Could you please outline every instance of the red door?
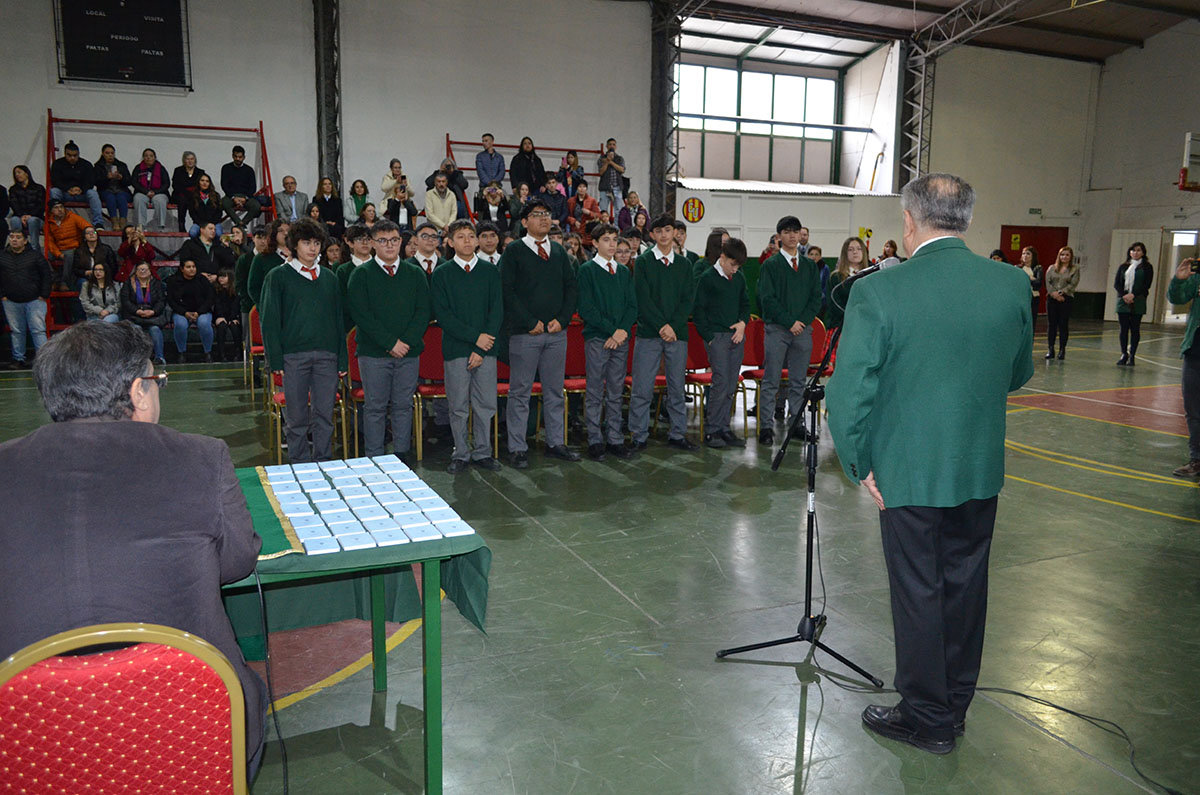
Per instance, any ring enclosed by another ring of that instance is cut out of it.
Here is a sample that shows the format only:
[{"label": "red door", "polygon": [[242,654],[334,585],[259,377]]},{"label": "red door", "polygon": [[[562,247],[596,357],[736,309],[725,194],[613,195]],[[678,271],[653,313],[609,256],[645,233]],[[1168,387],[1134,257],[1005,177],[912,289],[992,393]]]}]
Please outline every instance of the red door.
[{"label": "red door", "polygon": [[[1008,262],[1015,265],[1019,263],[1021,251],[1027,246],[1032,246],[1037,253],[1039,263],[1044,271],[1057,257],[1059,250],[1068,244],[1069,229],[1065,227],[1004,225],[1001,228],[1001,238],[999,247]],[[1040,291],[1039,312],[1045,312],[1045,290],[1044,283]]]}]

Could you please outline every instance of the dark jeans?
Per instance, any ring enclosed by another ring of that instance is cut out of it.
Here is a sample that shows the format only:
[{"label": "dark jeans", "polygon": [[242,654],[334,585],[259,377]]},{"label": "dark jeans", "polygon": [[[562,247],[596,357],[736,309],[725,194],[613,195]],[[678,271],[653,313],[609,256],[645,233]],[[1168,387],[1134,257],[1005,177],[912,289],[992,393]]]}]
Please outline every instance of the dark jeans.
[{"label": "dark jeans", "polygon": [[1200,460],[1200,333],[1197,339],[1183,357],[1182,387],[1185,413],[1189,437],[1189,451],[1191,460]]},{"label": "dark jeans", "polygon": [[1120,328],[1119,338],[1122,354],[1135,355],[1140,339],[1140,327],[1142,316],[1131,313],[1118,313]]},{"label": "dark jeans", "polygon": [[1068,339],[1068,327],[1073,297],[1065,297],[1064,301],[1060,302],[1052,298],[1047,299],[1048,340],[1049,348],[1053,353],[1056,337],[1059,337],[1060,350],[1064,352]]},{"label": "dark jeans", "polygon": [[[215,347],[218,355],[224,361],[235,361],[241,358],[242,332],[242,326],[240,322],[232,322],[226,321],[221,323],[214,322],[212,327],[215,337]],[[227,336],[232,346],[227,350],[225,345]]]}]

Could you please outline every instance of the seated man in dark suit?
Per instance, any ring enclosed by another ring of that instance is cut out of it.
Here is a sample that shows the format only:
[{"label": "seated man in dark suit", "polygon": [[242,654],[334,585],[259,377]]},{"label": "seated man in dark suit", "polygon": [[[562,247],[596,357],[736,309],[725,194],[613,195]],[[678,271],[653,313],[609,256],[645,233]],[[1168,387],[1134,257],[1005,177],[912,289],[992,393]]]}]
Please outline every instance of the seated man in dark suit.
[{"label": "seated man in dark suit", "polygon": [[[37,355],[33,376],[53,422],[0,446],[0,506],[0,540],[8,551],[0,561],[0,659],[54,633],[109,622],[145,622],[171,626],[199,636],[219,648],[237,671],[245,697],[247,756],[251,778],[261,760],[267,694],[260,678],[246,666],[221,600],[221,584],[241,579],[254,570],[261,541],[255,532],[226,444],[218,439],[183,433],[158,425],[161,376],[153,375],[150,340],[134,324],[81,323],[53,336]],[[163,463],[189,461],[187,488],[179,488],[177,476]],[[71,478],[70,497],[64,500],[59,477],[46,477],[49,470]],[[114,491],[109,473],[120,472],[123,486]]]}]

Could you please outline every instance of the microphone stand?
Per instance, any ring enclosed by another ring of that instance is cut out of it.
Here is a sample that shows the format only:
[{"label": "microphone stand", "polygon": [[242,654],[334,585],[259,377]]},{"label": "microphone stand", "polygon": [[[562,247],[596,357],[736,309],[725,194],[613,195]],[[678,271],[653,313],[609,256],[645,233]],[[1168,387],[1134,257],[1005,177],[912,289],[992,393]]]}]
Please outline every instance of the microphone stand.
[{"label": "microphone stand", "polygon": [[779,451],[772,462],[772,471],[778,470],[793,435],[803,422],[805,408],[808,413],[808,429],[806,446],[807,488],[806,569],[804,614],[794,635],[776,639],[717,651],[717,658],[785,644],[805,642],[825,652],[872,683],[877,688],[883,687],[884,682],[817,639],[828,622],[824,614],[814,615],[812,600],[814,541],[816,533],[815,488],[817,465],[817,423],[820,404],[825,395],[825,388],[820,379],[829,363],[841,331],[839,325],[828,339],[822,362],[806,385],[800,411],[796,412]]}]

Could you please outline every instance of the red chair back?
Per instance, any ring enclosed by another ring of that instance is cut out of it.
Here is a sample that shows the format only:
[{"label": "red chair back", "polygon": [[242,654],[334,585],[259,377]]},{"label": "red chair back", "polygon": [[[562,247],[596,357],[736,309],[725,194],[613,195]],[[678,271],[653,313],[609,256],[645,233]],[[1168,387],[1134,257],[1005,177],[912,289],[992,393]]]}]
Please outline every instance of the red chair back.
[{"label": "red chair back", "polygon": [[510,380],[510,369],[508,364],[502,361],[497,358],[497,382],[505,382]]},{"label": "red chair back", "polygon": [[693,371],[708,370],[710,366],[704,341],[697,331],[693,322],[688,322],[688,330],[686,371]]},{"label": "red chair back", "polygon": [[263,346],[263,341],[259,313],[256,306],[249,311],[250,337],[251,344],[255,346]]},{"label": "red chair back", "polygon": [[567,347],[565,367],[565,378],[578,378],[586,376],[586,366],[585,343],[583,336],[583,327],[582,323],[573,322],[567,326]]},{"label": "red chair back", "polygon": [[764,366],[765,356],[765,322],[760,318],[754,318],[747,324],[745,332],[744,358],[743,367],[758,368]]},{"label": "red chair back", "polygon": [[822,320],[815,317],[811,325],[812,329],[812,349],[810,360],[810,365],[819,365],[823,360],[826,349],[826,345],[828,338],[827,332]]},{"label": "red chair back", "polygon": [[439,326],[431,324],[427,329],[424,335],[424,348],[419,358],[419,377],[427,380],[444,381],[444,362],[442,350],[442,330]]},{"label": "red chair back", "polygon": [[357,340],[356,342],[357,329],[353,328],[347,335],[348,367],[348,374],[351,381],[361,383],[361,377],[357,352]]}]

